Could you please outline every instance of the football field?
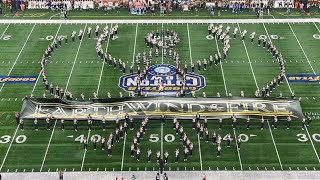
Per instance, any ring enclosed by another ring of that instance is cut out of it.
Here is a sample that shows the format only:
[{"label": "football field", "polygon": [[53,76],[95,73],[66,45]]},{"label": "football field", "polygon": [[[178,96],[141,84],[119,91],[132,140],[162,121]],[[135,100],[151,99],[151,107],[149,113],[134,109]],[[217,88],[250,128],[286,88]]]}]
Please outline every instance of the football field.
[{"label": "football field", "polygon": [[[79,130],[75,132],[71,121],[66,122],[66,130],[61,131],[59,119],[53,121],[51,130],[46,129],[45,120],[39,122],[39,131],[34,130],[33,120],[25,120],[25,130],[21,131],[16,123],[14,113],[21,110],[23,98],[33,93],[35,97],[42,98],[45,89],[40,74],[40,61],[43,53],[57,36],[69,36],[68,45],[63,40],[61,47],[55,50],[46,65],[46,73],[50,82],[71,91],[75,100],[80,100],[80,94],[83,93],[87,102],[91,100],[93,92],[97,93],[99,98],[106,98],[109,91],[112,97],[119,97],[119,91],[125,96],[130,95],[118,86],[120,77],[123,73],[100,60],[95,49],[97,41],[93,30],[98,23],[101,30],[107,25],[112,28],[117,20],[111,21],[67,21],[52,24],[48,19],[47,23],[27,22],[23,21],[9,24],[2,21],[0,25],[0,76],[39,76],[35,84],[0,84],[0,172],[54,172],[61,169],[67,171],[157,171],[159,166],[156,161],[156,151],[169,152],[169,160],[165,167],[165,171],[254,170],[320,170],[320,128],[319,117],[320,84],[316,82],[297,83],[285,81],[270,94],[271,97],[290,97],[294,91],[296,99],[301,98],[301,106],[305,115],[310,115],[313,121],[304,131],[301,127],[301,120],[294,119],[291,128],[287,131],[285,119],[280,119],[278,129],[271,128],[271,122],[267,121],[264,129],[260,130],[260,119],[253,119],[249,130],[246,129],[246,119],[239,119],[236,130],[231,129],[231,120],[224,120],[222,129],[218,131],[218,120],[208,120],[209,142],[199,138],[196,131],[192,129],[191,120],[180,120],[186,133],[194,145],[193,155],[183,162],[183,144],[172,128],[172,119],[167,119],[163,125],[159,120],[149,120],[149,127],[140,143],[141,155],[140,163],[130,155],[130,146],[141,120],[134,120],[135,130],[128,130],[124,138],[114,144],[111,158],[102,150],[99,141],[97,150],[93,150],[92,142],[89,140],[88,151],[84,151],[81,139],[97,137],[98,141],[115,131],[115,121],[107,121],[107,131],[102,131],[101,121],[94,121],[92,131],[87,131],[87,121],[79,122]],[[234,96],[240,96],[240,91],[244,91],[245,97],[254,97],[257,87],[261,88],[278,75],[279,67],[272,54],[262,47],[258,47],[257,40],[259,36],[270,40],[282,54],[286,63],[286,74],[320,74],[320,22],[291,23],[281,22],[260,23],[251,21],[250,23],[229,20],[222,24],[224,29],[230,25],[230,37],[235,27],[239,29],[236,39],[231,38],[229,54],[218,66],[208,66],[206,70],[196,68],[195,73],[205,76],[206,85],[195,94],[201,98],[204,91],[208,97],[215,97],[219,92],[223,98],[230,93]],[[199,20],[194,20],[187,23],[167,20],[159,23],[155,20],[151,21],[138,20],[118,24],[118,38],[114,40],[109,38],[103,44],[103,48],[114,57],[121,60],[127,64],[127,74],[131,64],[135,64],[136,53],[149,52],[144,40],[147,33],[158,30],[167,29],[177,31],[180,40],[176,47],[180,55],[181,63],[189,68],[191,64],[222,51],[223,45],[220,41],[208,36],[208,23],[204,23]],[[242,140],[241,150],[237,149],[234,139],[229,149],[222,141],[221,157],[216,157],[216,148],[211,141],[213,130],[224,136],[230,132],[233,139],[240,136]],[[151,64],[176,64],[160,52],[158,57],[153,58]],[[76,35],[75,43],[71,41],[70,36],[73,30],[78,33],[81,28],[85,33],[81,42]],[[179,163],[175,163],[174,152],[177,148],[181,150]],[[152,158],[150,163],[147,162],[147,149],[152,148]],[[239,32],[247,31],[246,41],[241,41]],[[256,32],[254,42],[250,44],[249,33]],[[88,39],[86,31],[90,26],[92,30],[92,38]],[[54,97],[47,93],[48,98]],[[216,25],[221,24],[211,20]]]}]

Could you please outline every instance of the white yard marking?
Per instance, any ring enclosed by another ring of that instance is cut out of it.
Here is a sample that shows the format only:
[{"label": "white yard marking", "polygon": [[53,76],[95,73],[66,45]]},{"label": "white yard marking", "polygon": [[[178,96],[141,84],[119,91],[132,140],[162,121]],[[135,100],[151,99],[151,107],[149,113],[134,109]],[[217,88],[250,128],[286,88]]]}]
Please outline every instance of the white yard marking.
[{"label": "white yard marking", "polygon": [[[162,64],[164,64],[164,58],[163,53],[164,49],[162,47]],[[164,46],[163,36],[162,37],[162,42]],[[163,22],[162,24],[162,32],[163,30]]]},{"label": "white yard marking", "polygon": [[122,156],[121,169],[122,172],[123,170],[124,161],[125,151],[126,141],[127,133],[125,133],[123,145]]},{"label": "white yard marking", "polygon": [[270,132],[270,136],[271,134],[272,139],[275,149],[278,159],[281,169],[282,171],[283,169],[282,163],[278,152],[278,150],[275,142],[272,131],[270,127],[269,120],[267,120],[268,127]]},{"label": "white yard marking", "polygon": [[52,131],[49,141],[49,143],[48,143],[46,151],[44,156],[40,170],[41,173],[43,169],[43,168],[47,155],[47,154],[49,150],[49,149],[52,139],[55,129],[57,122],[57,121],[56,119],[52,130]]},{"label": "white yard marking", "polygon": [[[307,133],[309,138],[314,151],[319,163],[320,163],[320,159],[317,151],[315,147],[312,139],[309,132],[307,127],[305,127]],[[312,67],[310,62],[303,49],[292,28],[291,29],[291,25],[288,23],[291,30],[295,37],[297,41],[300,46],[301,49],[305,56],[305,57],[308,61],[312,69],[314,74],[316,74]],[[264,28],[267,34],[269,40],[272,42],[268,32],[264,23],[263,24]],[[289,83],[286,77],[285,79],[286,81],[289,89],[292,94],[293,92]],[[278,153],[277,154],[279,157]]]},{"label": "white yard marking", "polygon": [[[39,79],[42,71],[40,71],[37,78],[34,86],[32,90],[31,94],[33,94]],[[62,25],[63,24],[60,24],[54,38],[55,40],[56,38],[57,37]]]},{"label": "white yard marking", "polygon": [[[220,62],[220,65],[222,73],[223,80],[225,89],[226,96],[228,96],[228,94],[226,84],[224,73],[223,66],[222,67],[222,62]],[[217,37],[215,37],[215,41],[218,53],[220,53],[219,46],[217,41]]]},{"label": "white yard marking", "polygon": [[[101,81],[102,76],[105,64],[106,63],[102,63],[102,66],[99,79],[98,83],[97,92],[96,92],[98,96],[99,93]],[[108,37],[106,48],[105,51],[107,56],[108,47],[109,47],[110,38],[110,34],[109,32]],[[110,29],[112,29],[112,25],[111,24]],[[105,61],[103,60],[102,60],[103,62]]]},{"label": "white yard marking", "polygon": [[67,90],[69,84],[73,71],[74,68],[77,60],[78,56],[82,43],[83,42],[85,38],[84,39],[84,35],[86,31],[87,24],[86,24],[83,31],[82,39],[79,44],[76,55],[74,59],[72,68],[68,78],[64,93],[65,94]]},{"label": "white yard marking", "polygon": [[237,142],[236,139],[237,141],[237,136],[234,128],[233,130],[234,134],[234,138],[237,151],[238,155],[238,157],[240,165],[240,169],[243,170],[243,165],[242,164],[240,152],[238,148]]},{"label": "white yard marking", "polygon": [[138,22],[136,25],[135,34],[134,47],[133,52],[132,65],[135,63],[135,59],[136,47],[137,38],[138,26]]},{"label": "white yard marking", "polygon": [[[80,171],[83,171],[84,161],[85,163],[86,152],[88,152],[84,150],[84,154],[83,157]],[[90,131],[88,131],[87,139],[88,145],[90,141],[89,136],[90,138]],[[85,32],[85,31],[84,30],[84,32]]]},{"label": "white yard marking", "polygon": [[300,42],[297,37],[295,33],[290,24],[289,22],[288,24],[293,34],[301,49],[304,55],[307,60],[309,65],[310,65],[310,67],[315,75],[316,73],[312,66],[310,61],[309,60],[309,59],[306,54],[301,44],[300,43]]},{"label": "white yard marking", "polygon": [[9,23],[6,28],[3,32],[1,36],[0,35],[0,39],[2,39],[10,25]]},{"label": "white yard marking", "polygon": [[[258,87],[258,86],[254,71],[252,66],[251,62],[247,49],[246,45],[244,41],[242,41],[243,45],[245,49],[248,60],[252,73],[257,89]],[[241,32],[241,31],[239,23],[237,23],[240,34]]]},{"label": "white yard marking", "polygon": [[[18,54],[18,55],[15,60],[8,74],[8,76],[10,75],[17,62],[20,57],[20,56],[24,49],[29,39],[30,38],[33,31],[36,25],[37,24],[34,24],[25,42],[24,43],[24,44],[21,49],[19,53]],[[5,84],[6,83],[3,83],[0,89],[0,92],[2,92],[3,88]]]},{"label": "white yard marking", "polygon": [[163,124],[161,121],[161,159],[163,159]]},{"label": "white yard marking", "polygon": [[202,171],[203,170],[202,161],[202,157],[201,153],[202,155],[201,150],[201,146],[199,134],[196,136],[198,136],[198,140],[199,152],[200,166],[200,170]]},{"label": "white yard marking", "polygon": [[320,33],[320,31],[318,27],[315,22],[313,22],[315,26],[319,33]]},{"label": "white yard marking", "polygon": [[193,62],[192,57],[192,53],[191,50],[192,52],[191,46],[190,35],[188,22],[187,25],[188,39],[189,48],[190,62],[191,63],[190,66]]}]

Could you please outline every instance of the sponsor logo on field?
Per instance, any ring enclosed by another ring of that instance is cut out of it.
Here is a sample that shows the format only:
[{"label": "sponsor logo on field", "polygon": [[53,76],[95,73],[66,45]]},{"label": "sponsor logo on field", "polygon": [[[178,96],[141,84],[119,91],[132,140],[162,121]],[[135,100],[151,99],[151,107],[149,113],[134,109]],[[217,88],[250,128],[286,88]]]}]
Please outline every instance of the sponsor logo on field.
[{"label": "sponsor logo on field", "polygon": [[0,76],[0,83],[10,84],[19,83],[35,83],[37,79],[37,76]]},{"label": "sponsor logo on field", "polygon": [[316,74],[286,74],[286,79],[287,77],[288,82],[305,82],[303,83],[308,82],[320,82],[320,75]]},{"label": "sponsor logo on field", "polygon": [[[171,94],[182,91],[182,83],[176,73],[176,69],[174,66],[167,64],[158,64],[152,66],[148,69],[148,73],[145,80],[142,81],[141,85],[141,89],[143,93],[152,93],[159,92],[159,80],[163,85],[163,91],[160,92]],[[199,90],[205,86],[205,79],[202,75],[191,73],[186,73],[186,85],[185,89],[187,94],[194,90],[195,91]],[[130,75],[131,74],[121,76],[119,80],[119,87],[127,91],[132,91],[137,93],[137,81],[138,77],[137,73]]]}]

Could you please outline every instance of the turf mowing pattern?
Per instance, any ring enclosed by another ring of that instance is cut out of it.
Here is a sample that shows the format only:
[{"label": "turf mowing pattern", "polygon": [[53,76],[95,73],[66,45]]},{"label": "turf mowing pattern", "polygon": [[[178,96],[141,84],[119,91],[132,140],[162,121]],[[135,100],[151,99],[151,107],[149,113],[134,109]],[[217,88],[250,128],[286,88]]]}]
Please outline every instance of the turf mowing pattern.
[{"label": "turf mowing pattern", "polygon": [[[159,120],[150,120],[148,129],[141,142],[141,159],[138,163],[135,158],[130,157],[130,145],[136,130],[130,130],[124,139],[114,145],[112,157],[108,157],[105,152],[101,150],[99,142],[95,152],[90,141],[88,150],[85,154],[82,144],[74,140],[80,136],[90,137],[96,135],[107,137],[109,133],[115,131],[115,122],[107,122],[107,131],[102,131],[100,122],[94,122],[92,131],[88,133],[85,122],[79,122],[79,131],[74,133],[71,122],[66,122],[66,131],[61,131],[59,122],[53,121],[54,130],[45,130],[45,121],[40,121],[40,129],[36,133],[32,121],[25,121],[25,131],[18,130],[14,118],[14,112],[20,110],[23,97],[30,94],[34,90],[35,97],[41,97],[44,90],[41,78],[36,84],[9,84],[1,85],[0,94],[0,172],[8,172],[55,171],[60,168],[69,171],[134,171],[157,170],[158,166],[155,155],[157,150],[169,152],[169,161],[164,169],[174,171],[213,170],[320,170],[320,161],[318,157],[320,146],[319,124],[317,116],[306,130],[301,130],[301,121],[293,121],[291,129],[286,130],[286,121],[280,121],[278,130],[269,128],[267,122],[264,130],[260,130],[260,120],[252,121],[250,130],[246,130],[246,120],[239,120],[236,131],[231,130],[231,120],[224,120],[222,129],[218,131],[218,122],[209,120],[208,125],[210,134],[209,142],[199,141],[196,131],[192,129],[191,120],[180,121],[186,133],[194,145],[193,155],[189,158],[187,162],[183,162],[182,144],[172,127],[172,120],[167,120],[162,126]],[[286,74],[320,73],[319,33],[320,23],[279,23],[235,24],[224,24],[224,28],[229,25],[232,32],[235,27],[248,31],[246,39],[243,44],[238,33],[236,40],[230,40],[231,47],[226,61],[221,65],[210,67],[205,71],[195,72],[205,76],[207,86],[196,93],[200,97],[204,90],[208,96],[215,96],[219,91],[223,98],[229,93],[238,96],[243,89],[246,97],[253,97],[256,86],[261,87],[278,74],[278,66],[271,54],[261,47],[257,46],[256,38],[260,35],[267,35],[283,55],[286,62]],[[123,73],[106,65],[102,69],[102,62],[97,56],[95,50],[96,38],[87,39],[86,32],[83,41],[70,42],[55,50],[46,67],[48,79],[60,87],[67,88],[72,92],[74,97],[78,99],[83,92],[87,100],[92,97],[92,93],[99,90],[99,97],[106,97],[109,91],[112,97],[117,97],[121,90],[125,97],[129,95],[118,87],[118,80]],[[63,24],[59,25],[39,24],[0,24],[0,50],[1,54],[0,65],[1,75],[38,75],[40,70],[39,61],[45,49],[52,41],[51,36],[70,35],[73,30],[77,31],[90,27],[94,28],[96,24]],[[152,24],[118,24],[119,39],[106,41],[102,46],[117,59],[121,58],[129,67],[136,53],[144,51],[148,52],[143,39],[146,33],[160,29],[176,30],[181,40],[177,47],[182,64],[187,63],[190,68],[191,61],[202,60],[217,52],[217,44],[221,53],[223,45],[218,41],[206,39],[207,33],[207,24],[189,24],[156,23]],[[284,83],[273,92],[271,96],[278,96],[281,91],[284,97],[290,97],[293,90],[297,98],[301,97],[301,105],[304,112],[320,112],[318,106],[320,87],[318,83]],[[216,150],[211,141],[211,135],[214,130],[220,133],[224,137],[227,133],[231,133],[233,139],[240,134],[243,139],[249,138],[247,142],[243,142],[239,154],[233,140],[231,147],[227,149],[225,141],[222,142],[222,150],[220,159],[216,157]],[[158,58],[153,58],[152,64],[166,63],[173,64],[172,60],[162,58],[161,50]],[[174,163],[174,152],[176,148],[180,148],[180,163]],[[253,31],[257,32],[254,44],[250,44],[248,36]],[[151,162],[147,163],[146,151],[150,147],[153,153]],[[139,127],[141,120],[135,120],[135,128]],[[106,24],[99,24],[101,30]],[[279,37],[273,40],[274,35]],[[151,142],[150,137],[155,141]]]}]

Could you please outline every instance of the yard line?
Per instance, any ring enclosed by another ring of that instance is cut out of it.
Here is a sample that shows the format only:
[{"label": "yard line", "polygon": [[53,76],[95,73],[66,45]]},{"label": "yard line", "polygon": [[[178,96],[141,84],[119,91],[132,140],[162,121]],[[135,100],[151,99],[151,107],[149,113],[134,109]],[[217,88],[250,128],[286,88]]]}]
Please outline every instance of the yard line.
[{"label": "yard line", "polygon": [[134,46],[133,52],[132,65],[134,65],[135,61],[136,46],[137,38],[138,27],[138,23],[136,23],[135,37]]},{"label": "yard line", "polygon": [[[97,90],[96,94],[98,95],[99,93],[101,81],[102,76],[105,64],[104,60],[102,60],[102,66],[100,76],[99,78]],[[110,36],[110,32],[108,35],[107,45],[106,46],[105,53],[107,56],[108,46],[109,48]],[[112,25],[111,23],[110,29],[112,29]]]},{"label": "yard line", "polygon": [[278,150],[275,142],[272,131],[270,127],[269,120],[267,120],[268,127],[270,132],[270,136],[271,134],[272,139],[275,149],[278,159],[281,169],[282,171],[283,169],[282,163],[278,152]]},{"label": "yard line", "polygon": [[[37,84],[42,71],[40,69],[40,71],[37,78],[34,86],[33,87],[31,94],[33,94]],[[61,22],[56,33],[54,38],[55,40],[59,32],[62,25],[62,24]]]},{"label": "yard line", "polygon": [[290,24],[289,22],[288,24],[294,36],[300,47],[302,51],[310,66],[314,74],[316,74],[316,73],[312,66],[310,61],[309,60],[309,59],[306,54],[301,44],[300,43],[300,42],[297,37]]},{"label": "yard line", "polygon": [[1,40],[9,27],[10,25],[10,24],[8,24],[6,28],[2,34],[0,38]]},{"label": "yard line", "polygon": [[[14,67],[17,62],[17,61],[19,58],[27,43],[36,25],[37,24],[34,24],[25,42],[19,53],[14,62],[8,74],[8,76],[10,75]],[[5,84],[6,83],[3,83],[0,89],[0,93],[1,92]]]},{"label": "yard line", "polygon": [[78,55],[83,41],[84,41],[84,35],[86,31],[87,23],[86,23],[83,31],[82,38],[82,39],[79,44],[75,58],[73,62],[73,65],[71,71],[69,75],[65,89],[64,94],[66,93],[70,80],[73,72],[74,66],[75,66]]},{"label": "yard line", "polygon": [[[279,163],[282,170],[283,170],[283,167],[281,162],[280,155],[279,155],[277,147],[274,139],[273,134],[270,127],[268,119],[267,121],[268,125],[272,139],[275,149]],[[272,41],[270,37],[266,27],[264,23],[262,23],[268,38],[271,43],[272,43]],[[291,88],[289,83],[288,82],[287,78],[285,78],[288,85],[288,87],[291,93],[293,92]]]},{"label": "yard line", "polygon": [[57,123],[57,118],[55,121],[55,124],[54,124],[52,132],[50,137],[49,142],[47,146],[47,148],[44,156],[40,170],[41,173],[45,162],[48,151],[51,143],[55,128]]},{"label": "yard line", "polygon": [[[226,84],[224,73],[223,67],[222,66],[222,62],[220,62],[220,65],[222,73],[223,80],[225,89],[226,96],[228,96],[228,94]],[[217,37],[215,37],[215,41],[218,53],[220,53],[219,46],[217,41]]]},{"label": "yard line", "polygon": [[320,31],[318,27],[315,22],[313,22],[315,26],[319,33],[320,33]]},{"label": "yard line", "polygon": [[161,121],[161,159],[163,159],[163,124]]},{"label": "yard line", "polygon": [[[164,49],[162,47],[162,63],[160,64],[164,64],[164,60],[163,53]],[[162,42],[164,46],[163,36],[162,37]],[[163,22],[162,24],[162,33],[163,31]]]},{"label": "yard line", "polygon": [[[288,24],[289,26],[299,45],[302,51],[310,66],[314,74],[316,74],[316,73],[311,64],[311,63],[308,58],[302,46],[291,26],[289,22]],[[317,151],[315,147],[312,139],[309,132],[307,127],[305,126],[306,131],[310,140],[312,146],[317,158],[319,163],[320,163],[320,159]],[[317,26],[316,25],[315,23],[315,25],[318,31],[320,32]],[[288,84],[289,86],[289,83]]]},{"label": "yard line", "polygon": [[121,165],[121,171],[123,171],[124,159],[125,152],[126,140],[127,133],[125,133],[124,141],[123,146],[122,160]]},{"label": "yard line", "polygon": [[234,134],[234,138],[237,150],[239,161],[240,165],[240,169],[243,170],[243,167],[241,157],[240,152],[237,145],[237,136],[234,128],[233,130]]},{"label": "yard line", "polygon": [[[246,45],[244,41],[242,41],[243,45],[245,49],[246,53],[249,63],[253,76],[257,89],[258,87],[258,86],[254,71],[253,70],[253,69],[249,55],[247,49]],[[237,23],[239,30],[240,34],[241,32],[241,31],[239,23]]]},{"label": "yard line", "polygon": [[201,150],[201,146],[199,134],[196,136],[198,136],[198,140],[199,152],[200,164],[200,166],[201,170],[200,168],[201,172],[203,170],[202,159]]},{"label": "yard line", "polygon": [[2,169],[7,157],[10,150],[13,142],[16,136],[19,126],[20,125],[18,125],[13,136],[9,146],[7,150],[4,158],[0,167],[0,173]]},{"label": "yard line", "polygon": [[[83,161],[82,159],[81,170],[79,171],[83,171],[84,161],[85,163],[86,152],[88,152],[84,150]],[[90,143],[88,142],[92,139],[89,139],[90,135],[90,131],[88,131],[87,140],[88,144]]]},{"label": "yard line", "polygon": [[[17,57],[13,65],[8,74],[8,76],[10,75],[16,63],[20,56],[28,41],[36,25],[35,23],[33,26],[33,27],[30,32],[26,40]],[[5,162],[12,145],[13,142],[16,136],[17,132],[19,128],[19,125],[17,125],[17,127],[12,138],[9,146],[7,150],[4,158],[0,167],[0,171],[1,171]],[[1,92],[4,86],[4,85],[3,83],[0,89],[0,93]],[[7,28],[9,27],[8,25]]]},{"label": "yard line", "polygon": [[189,50],[190,56],[190,60],[191,64],[190,65],[193,63],[192,56],[191,48],[190,35],[188,23],[186,23],[187,25],[188,38]]}]

